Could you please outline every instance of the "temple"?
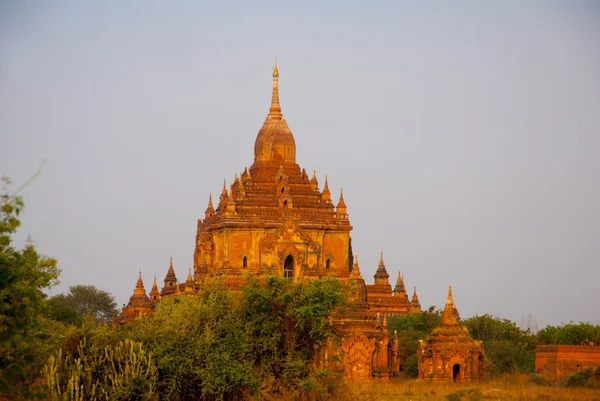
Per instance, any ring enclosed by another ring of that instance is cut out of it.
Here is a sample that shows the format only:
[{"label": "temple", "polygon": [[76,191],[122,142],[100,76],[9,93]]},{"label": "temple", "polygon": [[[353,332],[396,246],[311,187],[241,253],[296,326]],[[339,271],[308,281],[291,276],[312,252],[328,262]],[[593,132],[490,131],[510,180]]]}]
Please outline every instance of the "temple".
[{"label": "temple", "polygon": [[[161,297],[195,294],[207,277],[218,276],[229,286],[234,287],[245,283],[249,275],[260,276],[277,275],[292,280],[318,279],[325,276],[331,276],[355,286],[359,308],[353,314],[333,319],[341,335],[341,344],[330,344],[322,362],[333,368],[346,370],[346,376],[357,381],[374,377],[387,378],[399,369],[387,330],[386,317],[420,312],[421,308],[415,287],[411,300],[406,293],[404,278],[399,272],[394,288],[390,283],[382,252],[373,284],[367,285],[361,274],[358,259],[352,252],[351,231],[347,205],[341,191],[336,204],[332,199],[327,175],[321,188],[314,172],[311,176],[297,164],[295,139],[282,113],[279,98],[279,72],[276,64],[272,76],[272,93],[269,111],[256,137],[253,164],[234,176],[230,185],[224,184],[215,209],[211,194],[203,218],[198,219],[192,270],[190,270],[185,283],[178,282],[171,259],[160,295],[154,287],[150,298],[146,297],[142,285],[136,287],[128,305],[123,308],[121,322],[126,323],[139,316],[150,313]],[[353,361],[336,365],[335,360]]]},{"label": "temple", "polygon": [[419,378],[423,379],[444,380],[458,382],[484,380],[484,366],[483,362],[484,356],[482,343],[471,338],[466,327],[461,325],[458,311],[453,301],[451,288],[449,286],[447,302],[441,316],[441,323],[439,327],[433,329],[427,341],[419,340],[417,355],[418,360]]}]

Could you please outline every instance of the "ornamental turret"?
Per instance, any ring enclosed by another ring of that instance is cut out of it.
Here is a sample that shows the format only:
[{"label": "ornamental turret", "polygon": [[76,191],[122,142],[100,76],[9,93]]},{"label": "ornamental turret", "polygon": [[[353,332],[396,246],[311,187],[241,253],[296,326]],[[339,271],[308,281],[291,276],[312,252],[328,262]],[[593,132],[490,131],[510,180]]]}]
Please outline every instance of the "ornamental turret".
[{"label": "ornamental turret", "polygon": [[389,275],[385,267],[385,265],[383,259],[383,253],[381,250],[379,264],[376,272],[374,276],[375,281],[375,285],[389,285]]},{"label": "ornamental turret", "polygon": [[342,220],[348,220],[347,207],[344,201],[343,194],[343,190],[340,190],[340,195],[338,203],[336,207],[336,217]]},{"label": "ornamental turret", "polygon": [[161,291],[161,297],[166,295],[170,295],[175,293],[176,289],[177,279],[173,267],[172,256],[170,260],[169,268],[164,280],[164,286]]},{"label": "ornamental turret", "polygon": [[192,273],[191,268],[189,268],[187,277],[184,289],[184,294],[187,295],[194,295],[195,293],[195,285],[194,281],[192,277]]},{"label": "ornamental turret", "polygon": [[328,187],[328,178],[326,174],[325,179],[324,188],[322,194],[322,200],[326,202],[327,203],[331,203],[331,195],[330,191]]},{"label": "ornamental turret", "polygon": [[154,304],[160,300],[160,293],[158,289],[156,280],[156,276],[154,276],[154,280],[152,288],[150,294],[150,299],[152,302]]},{"label": "ornamental turret", "polygon": [[414,290],[410,305],[410,313],[417,313],[421,312],[421,307],[418,296],[417,295],[416,286],[414,286]]},{"label": "ornamental turret", "polygon": [[205,212],[205,219],[207,219],[211,217],[215,214],[215,210],[212,203],[212,194],[209,194],[209,199],[207,208]]},{"label": "ornamental turret", "polygon": [[447,326],[448,325],[460,325],[460,319],[458,311],[453,301],[451,287],[450,285],[448,288],[448,295],[446,303],[443,311],[441,315],[441,325]]},{"label": "ornamental turret", "polygon": [[394,296],[399,298],[402,302],[407,304],[409,303],[408,296],[405,289],[404,279],[400,272],[398,272],[398,276],[394,290]]}]

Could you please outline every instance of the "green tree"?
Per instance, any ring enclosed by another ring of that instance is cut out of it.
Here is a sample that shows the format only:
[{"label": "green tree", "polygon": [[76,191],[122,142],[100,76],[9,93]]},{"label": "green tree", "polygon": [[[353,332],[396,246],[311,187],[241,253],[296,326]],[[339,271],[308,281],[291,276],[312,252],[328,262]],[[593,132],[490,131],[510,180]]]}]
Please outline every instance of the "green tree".
[{"label": "green tree", "polygon": [[0,392],[12,394],[27,388],[37,377],[40,367],[45,361],[45,356],[40,352],[44,347],[40,342],[45,335],[43,314],[46,307],[46,294],[42,291],[57,283],[59,272],[56,260],[39,255],[30,241],[22,250],[17,250],[13,244],[13,236],[20,225],[19,215],[24,205],[21,196],[9,193],[8,188],[10,181],[6,178],[1,178],[4,184],[0,200],[0,373]]},{"label": "green tree", "polygon": [[270,277],[263,281],[252,279],[242,289],[244,305],[244,318],[248,335],[253,342],[252,352],[254,368],[260,372],[262,382],[273,382],[276,392],[278,384],[288,389],[300,391],[314,389],[322,391],[324,384],[318,378],[319,372],[312,370],[312,362],[321,345],[329,338],[335,335],[330,319],[334,312],[340,313],[339,309],[348,297],[347,289],[334,279],[328,278],[317,280],[295,282],[279,277]]},{"label": "green tree", "polygon": [[162,399],[171,400],[230,399],[240,395],[245,391],[254,391],[259,384],[252,374],[252,367],[249,359],[251,342],[245,335],[243,316],[240,300],[230,291],[222,286],[215,284],[207,287],[196,296],[178,297],[167,297],[158,304],[156,312],[151,316],[136,320],[126,328],[132,338],[143,343],[152,354],[158,366],[159,380],[158,389]]},{"label": "green tree", "polygon": [[327,279],[295,283],[281,278],[271,277],[263,280],[251,279],[248,285],[232,291],[217,280],[207,280],[196,296],[168,297],[162,300],[152,316],[137,320],[125,328],[127,335],[142,343],[152,354],[158,366],[159,380],[158,387],[161,398],[183,400],[204,399],[231,399],[247,395],[286,398],[293,395],[302,395],[314,399],[335,387],[330,381],[331,377],[315,368],[312,363],[319,348],[334,332],[329,318],[343,302],[346,293],[341,284],[335,280]]},{"label": "green tree", "polygon": [[593,325],[590,323],[581,322],[577,324],[570,322],[570,323],[557,326],[548,326],[541,330],[537,334],[539,344],[554,344],[573,345],[588,344],[591,342],[597,345],[600,344],[600,325]]},{"label": "green tree", "polygon": [[440,325],[440,311],[435,311],[433,306],[427,310],[423,312],[394,317],[388,319],[388,330],[391,336],[396,332],[398,337],[398,356],[400,360],[400,370],[410,377],[418,377],[418,362],[416,354],[419,340],[426,340],[433,329]]},{"label": "green tree", "polygon": [[536,337],[530,331],[521,329],[512,321],[485,314],[480,316],[474,316],[468,319],[463,320],[462,324],[467,327],[471,336],[475,339],[483,342],[485,352],[488,363],[487,370],[493,374],[511,373],[517,371],[524,373],[531,373],[534,369]]},{"label": "green tree", "polygon": [[49,307],[49,317],[62,322],[77,325],[81,323],[84,317],[88,314],[101,321],[110,322],[113,316],[118,313],[117,305],[113,296],[109,293],[99,289],[92,285],[78,285],[70,287],[69,293],[65,294],[59,294],[48,299]]}]

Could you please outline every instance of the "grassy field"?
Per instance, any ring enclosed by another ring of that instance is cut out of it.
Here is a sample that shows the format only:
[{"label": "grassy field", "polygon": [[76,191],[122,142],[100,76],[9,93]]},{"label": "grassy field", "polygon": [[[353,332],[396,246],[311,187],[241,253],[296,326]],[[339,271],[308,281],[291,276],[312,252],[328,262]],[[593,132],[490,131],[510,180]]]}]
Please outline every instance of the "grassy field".
[{"label": "grassy field", "polygon": [[[593,400],[600,401],[600,389],[572,388],[567,388],[563,386],[540,386],[529,381],[529,377],[524,375],[512,375],[499,379],[494,379],[480,383],[457,384],[453,383],[428,382],[416,380],[403,380],[366,384],[351,384],[347,390],[348,400],[372,401],[387,400],[447,400],[451,401],[466,400]],[[347,397],[340,397],[339,401],[344,401]]]}]

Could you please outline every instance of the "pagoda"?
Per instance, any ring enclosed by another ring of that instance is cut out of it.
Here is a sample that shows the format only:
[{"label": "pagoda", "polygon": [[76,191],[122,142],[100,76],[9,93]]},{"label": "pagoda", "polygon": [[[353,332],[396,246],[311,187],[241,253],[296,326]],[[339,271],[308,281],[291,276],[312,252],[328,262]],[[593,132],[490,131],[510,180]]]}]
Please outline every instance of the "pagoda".
[{"label": "pagoda", "polygon": [[466,327],[461,325],[458,311],[453,301],[451,287],[449,287],[447,300],[441,316],[441,322],[439,327],[433,329],[427,341],[419,340],[417,355],[418,361],[419,379],[445,380],[457,382],[470,381],[481,381],[484,377],[484,355],[482,343],[471,338]]}]

